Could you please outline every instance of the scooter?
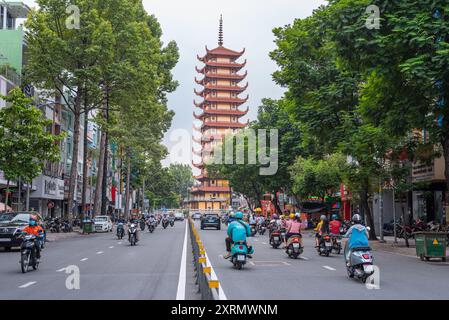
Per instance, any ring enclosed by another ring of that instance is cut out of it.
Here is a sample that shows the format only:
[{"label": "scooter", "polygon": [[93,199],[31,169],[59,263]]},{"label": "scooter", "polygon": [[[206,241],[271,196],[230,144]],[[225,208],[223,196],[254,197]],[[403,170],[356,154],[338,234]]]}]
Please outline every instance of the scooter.
[{"label": "scooter", "polygon": [[169,224],[168,219],[162,219],[162,226],[165,230],[167,228],[168,224]]},{"label": "scooter", "polygon": [[117,224],[117,236],[120,241],[123,238],[124,234],[124,224],[121,222]]},{"label": "scooter", "polygon": [[259,235],[264,235],[265,231],[266,233],[266,228],[265,224],[260,224],[262,225],[258,225],[258,231]]},{"label": "scooter", "polygon": [[281,237],[281,233],[278,231],[273,231],[270,236],[270,242],[269,242],[271,246],[275,249],[276,249],[280,246],[282,242]]},{"label": "scooter", "polygon": [[301,237],[296,235],[295,235],[293,236],[292,236],[288,239],[286,251],[287,254],[290,258],[297,259],[299,255],[303,253],[303,248],[301,245]]},{"label": "scooter", "polygon": [[249,257],[248,255],[254,254],[254,250],[252,246],[248,247],[246,243],[247,242],[241,241],[234,243],[231,248],[231,262],[236,269],[241,270],[246,263],[246,262]]},{"label": "scooter", "polygon": [[331,241],[331,237],[329,235],[325,234],[323,234],[320,240],[320,241],[319,245],[317,249],[319,255],[325,255],[327,258],[331,252],[333,248],[333,245]]},{"label": "scooter", "polygon": [[341,252],[342,247],[341,240],[341,236],[335,235],[331,235],[332,249],[333,250],[338,254],[342,253]]},{"label": "scooter", "polygon": [[255,224],[251,224],[250,226],[251,232],[251,237],[254,237],[256,235],[257,231],[256,226]]},{"label": "scooter", "polygon": [[345,247],[345,259],[346,263],[347,273],[350,278],[356,278],[360,280],[364,283],[366,282],[367,278],[371,276],[374,272],[373,258],[370,247],[361,247],[357,248],[352,249],[349,257],[349,261],[346,260],[346,253],[348,249]]},{"label": "scooter", "polygon": [[174,226],[174,222],[175,222],[174,218],[170,217],[169,220],[170,226],[173,227]]},{"label": "scooter", "polygon": [[145,221],[140,221],[140,223],[139,223],[141,231],[144,231],[145,229]]},{"label": "scooter", "polygon": [[137,242],[137,228],[136,224],[132,223],[129,228],[128,231],[129,237],[129,241],[131,245],[131,246],[135,246]]},{"label": "scooter", "polygon": [[150,233],[154,233],[153,232],[155,229],[157,225],[157,220],[152,220],[154,221],[148,221],[147,223],[148,229]]},{"label": "scooter", "polygon": [[20,262],[22,273],[26,273],[30,265],[35,271],[38,268],[39,262],[37,258],[37,253],[36,248],[38,240],[36,236],[29,234],[27,234],[22,236],[23,241],[22,241],[20,250],[21,258]]}]

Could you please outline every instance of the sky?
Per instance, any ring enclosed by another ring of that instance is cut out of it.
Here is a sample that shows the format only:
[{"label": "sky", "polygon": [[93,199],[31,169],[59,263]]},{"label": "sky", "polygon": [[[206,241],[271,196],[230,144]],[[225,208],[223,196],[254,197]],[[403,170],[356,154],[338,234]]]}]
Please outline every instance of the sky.
[{"label": "sky", "polygon": [[[168,108],[175,111],[171,129],[165,136],[164,143],[172,155],[163,161],[164,166],[174,162],[191,164],[191,141],[193,118],[192,112],[199,114],[201,110],[193,106],[193,99],[198,101],[202,99],[194,94],[193,89],[199,87],[194,81],[194,77],[203,78],[195,72],[195,66],[201,67],[202,63],[195,57],[205,55],[205,45],[210,49],[217,47],[219,18],[222,13],[224,22],[224,46],[232,50],[241,51],[244,47],[246,51],[240,61],[247,59],[247,65],[242,71],[248,70],[248,77],[249,87],[244,95],[249,94],[249,99],[246,105],[239,107],[243,110],[249,105],[250,112],[240,121],[253,120],[257,117],[257,110],[263,98],[277,99],[283,96],[284,89],[273,83],[271,74],[276,70],[276,65],[269,57],[269,52],[275,49],[273,28],[280,27],[290,24],[297,18],[303,18],[311,15],[313,10],[327,2],[323,0],[181,0],[143,0],[144,7],[150,14],[154,14],[161,25],[164,42],[176,41],[180,51],[180,59],[173,71],[174,78],[180,83],[178,89],[168,96]],[[184,130],[188,132],[188,136],[181,139],[176,139],[176,135]],[[34,1],[30,0],[23,1],[30,6],[35,6]],[[180,148],[181,143],[185,148]]]}]

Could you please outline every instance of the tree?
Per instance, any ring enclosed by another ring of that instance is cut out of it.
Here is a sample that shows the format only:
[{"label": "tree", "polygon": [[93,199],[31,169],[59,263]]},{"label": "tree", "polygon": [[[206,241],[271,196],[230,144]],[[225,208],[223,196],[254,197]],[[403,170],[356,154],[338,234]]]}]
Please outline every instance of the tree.
[{"label": "tree", "polygon": [[9,92],[8,96],[0,96],[0,98],[7,102],[7,106],[0,110],[0,168],[8,181],[16,179],[20,177],[26,182],[30,184],[42,171],[45,161],[55,161],[59,160],[60,153],[58,145],[55,143],[62,139],[63,135],[54,135],[47,131],[47,127],[53,122],[44,118],[42,112],[32,105],[32,99],[25,96],[19,88],[15,88]]},{"label": "tree", "polygon": [[174,183],[174,191],[180,198],[182,200],[188,197],[189,193],[189,189],[193,186],[194,180],[192,174],[192,170],[189,165],[177,164],[171,164],[168,168],[169,174],[173,177]]}]

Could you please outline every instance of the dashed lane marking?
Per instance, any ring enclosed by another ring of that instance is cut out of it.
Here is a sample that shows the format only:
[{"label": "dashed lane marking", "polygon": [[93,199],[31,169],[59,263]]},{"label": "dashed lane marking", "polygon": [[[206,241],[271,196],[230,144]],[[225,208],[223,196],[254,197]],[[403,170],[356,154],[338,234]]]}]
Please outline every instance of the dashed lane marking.
[{"label": "dashed lane marking", "polygon": [[324,268],[331,271],[336,271],[336,269],[329,266],[323,266],[323,268]]},{"label": "dashed lane marking", "polygon": [[98,254],[103,254],[103,251],[99,251],[95,254],[100,255]]},{"label": "dashed lane marking", "polygon": [[33,282],[29,282],[18,287],[21,288],[26,288],[36,283],[36,281],[31,281]]},{"label": "dashed lane marking", "polygon": [[79,260],[83,262],[84,261],[88,260],[88,258],[82,258],[84,259]]},{"label": "dashed lane marking", "polygon": [[62,268],[58,270],[55,271],[57,272],[61,272],[66,270],[66,267]]},{"label": "dashed lane marking", "polygon": [[113,249],[114,247],[115,246],[110,246],[109,249]]}]

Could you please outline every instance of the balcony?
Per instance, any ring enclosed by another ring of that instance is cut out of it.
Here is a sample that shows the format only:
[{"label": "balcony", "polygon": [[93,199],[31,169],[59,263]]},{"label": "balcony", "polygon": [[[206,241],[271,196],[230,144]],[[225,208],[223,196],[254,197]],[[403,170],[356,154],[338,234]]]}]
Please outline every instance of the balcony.
[{"label": "balcony", "polygon": [[[16,86],[20,86],[21,84],[21,77],[14,69],[7,65],[0,65],[0,75],[2,76],[10,82],[11,88],[8,88],[8,91],[14,87]],[[0,58],[1,60],[1,55]]]}]

